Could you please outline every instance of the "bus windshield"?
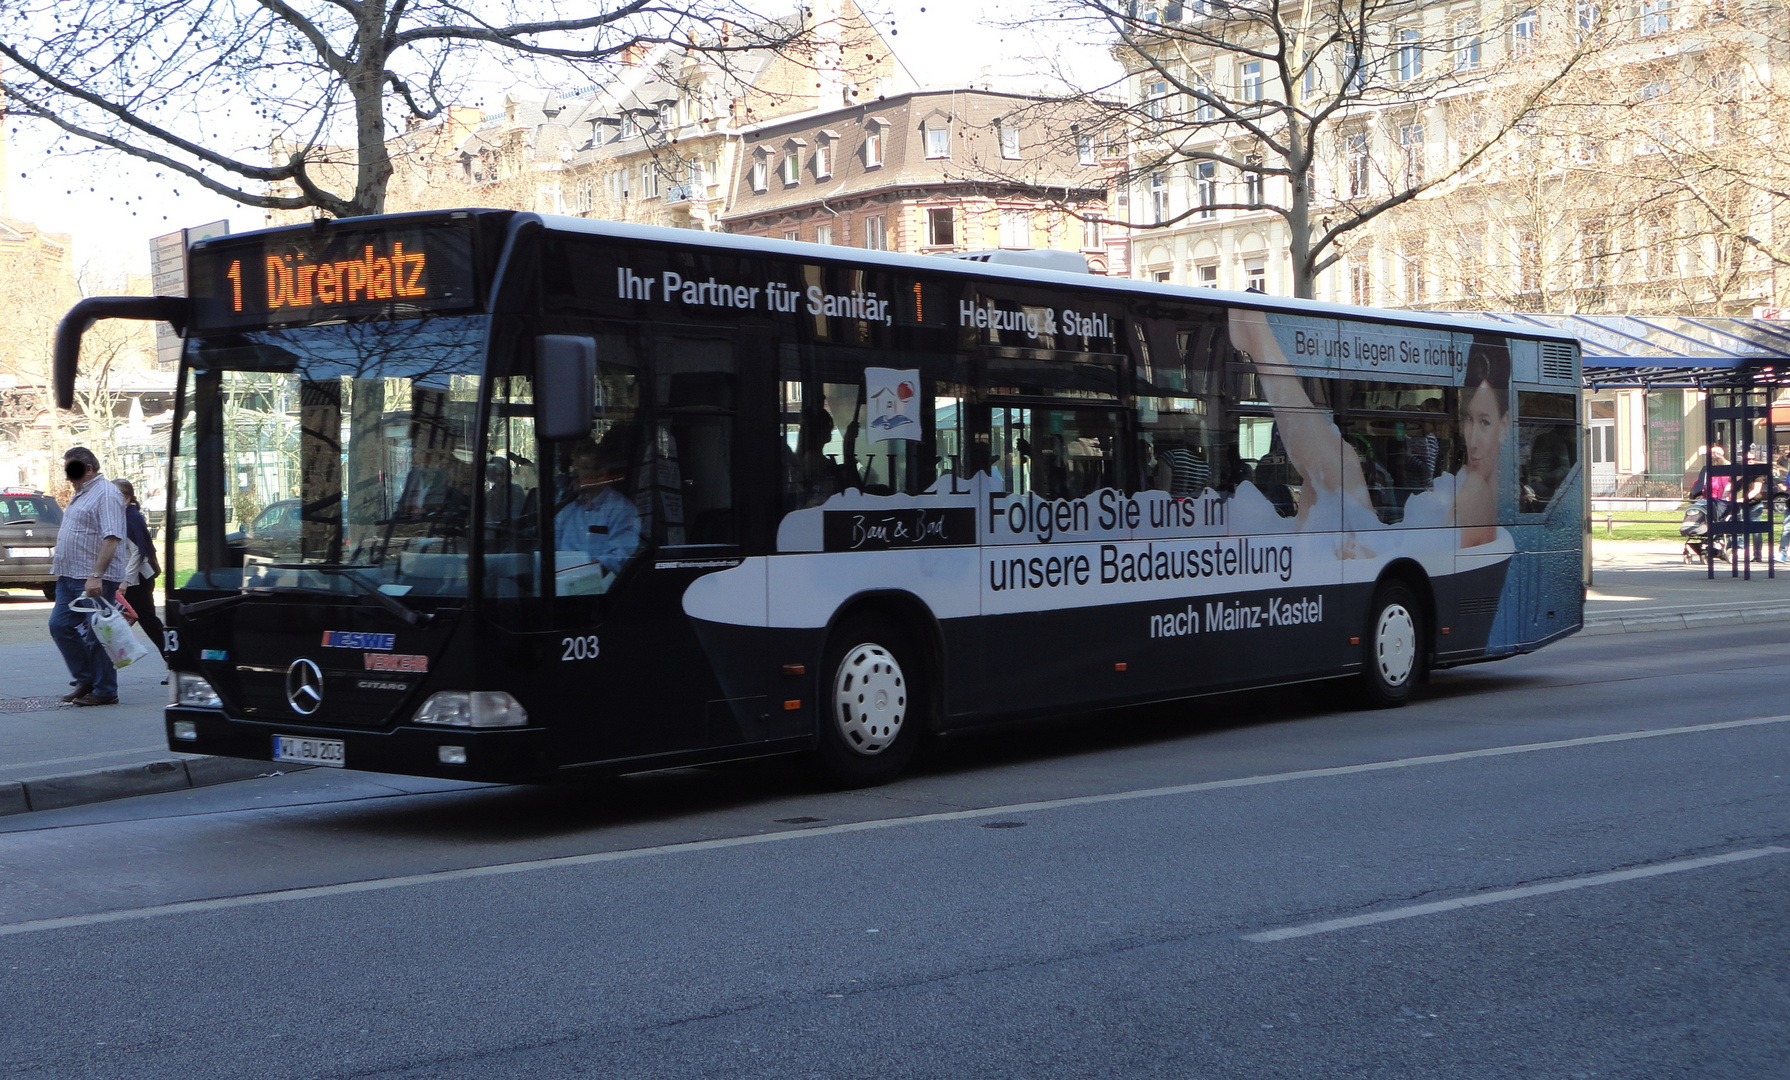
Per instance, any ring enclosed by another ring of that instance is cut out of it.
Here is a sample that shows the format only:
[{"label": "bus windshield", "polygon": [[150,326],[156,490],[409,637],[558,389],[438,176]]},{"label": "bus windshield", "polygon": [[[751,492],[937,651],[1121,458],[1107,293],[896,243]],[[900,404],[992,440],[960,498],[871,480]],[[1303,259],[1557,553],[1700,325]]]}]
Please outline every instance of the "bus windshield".
[{"label": "bus windshield", "polygon": [[[470,316],[249,331],[194,341],[187,356],[193,370],[176,458],[180,509],[196,507],[213,498],[223,509],[223,543],[193,543],[193,587],[352,592],[375,588],[391,596],[464,596],[467,590],[471,496],[478,479],[474,460],[481,365],[489,317]],[[221,443],[221,463],[204,461],[209,432]],[[178,513],[175,518],[201,528],[199,515]]]}]

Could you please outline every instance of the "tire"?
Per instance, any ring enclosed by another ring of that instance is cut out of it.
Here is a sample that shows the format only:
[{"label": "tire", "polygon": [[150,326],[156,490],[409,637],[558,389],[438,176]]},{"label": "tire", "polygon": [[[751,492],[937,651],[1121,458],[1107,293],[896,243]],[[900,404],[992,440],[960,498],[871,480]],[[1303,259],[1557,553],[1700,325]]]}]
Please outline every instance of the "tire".
[{"label": "tire", "polygon": [[1363,667],[1360,677],[1360,689],[1365,705],[1370,708],[1386,708],[1402,706],[1409,700],[1414,686],[1422,677],[1424,631],[1421,605],[1408,587],[1395,583],[1382,586],[1375,594],[1362,639]]},{"label": "tire", "polygon": [[878,785],[895,779],[911,760],[927,719],[928,685],[920,651],[899,625],[885,616],[870,614],[849,616],[833,631],[822,668],[823,683],[819,688],[818,735],[814,759],[822,778],[835,786],[850,788]]}]

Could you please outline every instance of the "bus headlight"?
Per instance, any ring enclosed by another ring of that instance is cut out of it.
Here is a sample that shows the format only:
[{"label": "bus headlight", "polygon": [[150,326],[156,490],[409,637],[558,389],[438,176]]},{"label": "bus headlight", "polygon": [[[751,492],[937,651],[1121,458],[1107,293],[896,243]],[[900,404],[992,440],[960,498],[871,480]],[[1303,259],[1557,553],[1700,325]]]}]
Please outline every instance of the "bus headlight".
[{"label": "bus headlight", "polygon": [[487,691],[443,691],[435,694],[425,701],[413,718],[416,723],[458,727],[487,728],[522,726],[527,723],[526,710],[507,692]]},{"label": "bus headlight", "polygon": [[214,708],[221,707],[221,700],[207,680],[195,674],[180,672],[172,672],[170,680],[170,696],[172,704]]}]

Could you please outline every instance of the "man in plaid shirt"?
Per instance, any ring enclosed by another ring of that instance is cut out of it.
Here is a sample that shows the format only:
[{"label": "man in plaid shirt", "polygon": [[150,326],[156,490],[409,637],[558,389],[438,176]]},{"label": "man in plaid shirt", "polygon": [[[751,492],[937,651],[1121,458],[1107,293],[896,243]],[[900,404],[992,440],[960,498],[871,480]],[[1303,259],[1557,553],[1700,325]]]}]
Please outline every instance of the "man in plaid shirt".
[{"label": "man in plaid shirt", "polygon": [[77,491],[64,511],[51,566],[58,579],[55,604],[49,623],[50,633],[63,656],[76,688],[62,699],[84,707],[117,703],[117,672],[105,650],[87,626],[87,615],[69,608],[78,598],[114,598],[127,569],[127,553],[121,546],[127,531],[124,497],[100,472],[97,457],[87,447],[74,447],[64,454],[66,474]]}]

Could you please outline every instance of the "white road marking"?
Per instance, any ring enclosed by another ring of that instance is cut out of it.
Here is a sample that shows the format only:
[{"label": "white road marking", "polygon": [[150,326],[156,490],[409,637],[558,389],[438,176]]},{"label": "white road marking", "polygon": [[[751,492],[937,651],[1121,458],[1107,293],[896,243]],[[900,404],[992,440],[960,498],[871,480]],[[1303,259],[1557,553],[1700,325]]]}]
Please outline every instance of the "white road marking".
[{"label": "white road marking", "polygon": [[1519,754],[1768,725],[1790,722],[1788,715],[1586,737],[1248,777],[866,821],[639,848],[494,864],[451,870],[190,901],[0,925],[0,937],[274,903],[316,899],[481,878],[701,852],[927,824],[951,822],[1300,781]]},{"label": "white road marking", "polygon": [[1790,848],[1769,846],[1707,857],[1693,858],[1563,880],[1550,883],[1479,894],[1448,900],[1415,905],[1378,912],[1244,935],[1243,940],[1255,942],[1273,942],[1479,906],[1699,869],[1779,854],[1790,854]]}]

